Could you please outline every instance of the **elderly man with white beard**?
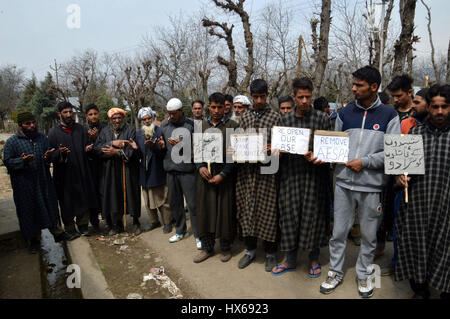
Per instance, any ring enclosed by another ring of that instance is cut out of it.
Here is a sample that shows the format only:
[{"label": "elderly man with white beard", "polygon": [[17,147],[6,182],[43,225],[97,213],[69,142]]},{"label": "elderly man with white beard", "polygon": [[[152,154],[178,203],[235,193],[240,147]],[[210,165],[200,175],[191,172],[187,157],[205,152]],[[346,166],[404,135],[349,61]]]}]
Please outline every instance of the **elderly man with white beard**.
[{"label": "elderly man with white beard", "polygon": [[[141,187],[145,206],[150,219],[150,230],[160,227],[162,223],[164,225],[163,232],[168,233],[172,232],[171,214],[168,197],[168,188],[166,182],[166,173],[163,166],[163,161],[165,153],[160,148],[159,142],[162,138],[162,129],[155,124],[156,113],[149,107],[144,107],[139,110],[138,119],[141,123],[141,129],[136,132],[136,141],[142,155],[140,167],[139,179],[139,183]],[[158,219],[158,209],[160,213],[161,220]]]}]

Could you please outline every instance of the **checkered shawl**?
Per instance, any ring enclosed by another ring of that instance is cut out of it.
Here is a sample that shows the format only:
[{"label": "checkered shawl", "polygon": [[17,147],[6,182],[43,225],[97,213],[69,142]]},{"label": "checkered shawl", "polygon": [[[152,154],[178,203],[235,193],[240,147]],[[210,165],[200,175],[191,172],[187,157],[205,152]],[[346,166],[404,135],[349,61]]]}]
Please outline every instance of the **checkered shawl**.
[{"label": "checkered shawl", "polygon": [[[237,214],[237,218],[242,228],[242,234],[245,238],[249,236],[256,237],[271,242],[275,242],[277,233],[277,203],[276,174],[268,175],[262,175],[259,170],[263,164],[257,163],[246,163],[244,164],[238,164],[238,168],[236,188]],[[242,117],[240,124],[240,128],[246,129],[251,128],[255,128],[258,133],[263,128],[267,129],[267,143],[271,142],[271,127],[280,125],[280,114],[267,106],[263,113],[259,116],[255,115],[252,111],[246,112]]]},{"label": "checkered shawl", "polygon": [[[303,155],[287,154],[282,154],[280,166],[280,181],[279,202],[281,241],[281,251],[289,251],[297,248],[310,249],[322,247],[328,245],[329,216],[331,192],[330,164],[315,165],[306,161]],[[313,109],[302,119],[292,112],[282,116],[282,126],[290,127],[307,128],[311,129],[310,150],[313,150],[314,130],[332,130],[332,126],[328,116],[322,112]]]},{"label": "checkered shawl", "polygon": [[450,126],[443,130],[437,130],[427,123],[411,130],[410,134],[422,135],[424,144],[425,158],[425,175],[419,176],[413,176],[409,186],[409,204],[402,202],[396,222],[396,233],[398,240],[398,262],[395,268],[395,276],[396,280],[414,279],[418,284],[428,282],[430,286],[440,291],[450,293]]}]

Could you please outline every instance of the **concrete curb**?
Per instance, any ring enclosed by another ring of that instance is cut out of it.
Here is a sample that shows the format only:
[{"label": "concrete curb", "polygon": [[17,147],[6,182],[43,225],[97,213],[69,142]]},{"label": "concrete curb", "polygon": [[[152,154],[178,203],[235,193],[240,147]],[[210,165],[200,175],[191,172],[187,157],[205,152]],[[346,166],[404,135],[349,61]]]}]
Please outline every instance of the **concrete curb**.
[{"label": "concrete curb", "polygon": [[116,299],[109,288],[103,273],[100,268],[93,253],[89,243],[85,238],[81,237],[77,239],[66,243],[72,263],[78,265],[81,270],[81,290],[83,299]]}]

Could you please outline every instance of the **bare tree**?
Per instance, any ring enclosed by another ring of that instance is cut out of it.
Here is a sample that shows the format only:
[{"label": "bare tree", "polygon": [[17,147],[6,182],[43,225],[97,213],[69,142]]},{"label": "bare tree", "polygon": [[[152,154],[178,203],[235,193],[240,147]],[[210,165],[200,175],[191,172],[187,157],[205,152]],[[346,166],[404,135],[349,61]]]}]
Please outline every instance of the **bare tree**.
[{"label": "bare tree", "polygon": [[180,16],[176,16],[169,17],[171,23],[168,28],[158,28],[155,35],[151,37],[147,35],[144,39],[143,44],[146,53],[152,56],[160,56],[161,60],[161,68],[163,75],[158,84],[158,91],[155,91],[155,95],[164,102],[174,96],[183,95],[183,98],[191,100],[201,98],[205,100],[208,98],[208,89],[217,76],[216,69],[220,68],[217,62],[217,54],[222,48],[217,39],[210,36],[208,32],[203,26],[201,20],[204,15],[200,12],[190,17]]},{"label": "bare tree", "polygon": [[79,117],[82,123],[85,121],[85,114],[86,97],[87,97],[90,84],[95,82],[96,77],[97,59],[97,54],[95,51],[87,50],[81,54],[72,57],[69,61],[62,65],[63,80],[65,81],[65,87],[61,88],[59,84],[59,92],[66,90],[72,92],[73,96],[78,97],[78,105],[74,105],[75,109],[79,112]]},{"label": "bare tree", "polygon": [[413,38],[414,26],[414,21],[416,4],[417,0],[399,0],[399,6],[401,25],[401,32],[400,36],[395,45],[395,51],[393,71],[393,75],[397,75],[402,73],[404,69],[405,61],[409,53],[412,49],[413,42],[418,41],[417,37]]},{"label": "bare tree", "polygon": [[328,52],[329,34],[331,22],[331,0],[322,0],[322,9],[320,17],[320,34],[318,46],[318,50],[315,56],[316,58],[316,65],[313,80],[314,78],[314,87],[316,92],[320,92],[322,85],[326,68],[328,63]]},{"label": "bare tree", "polygon": [[435,50],[432,36],[431,23],[431,8],[426,4],[424,0],[421,0],[422,4],[424,5],[427,10],[427,21],[428,21],[427,25],[431,50],[431,59],[435,75],[436,80],[439,84],[441,77],[438,70],[435,60]]},{"label": "bare tree", "polygon": [[[383,48],[381,48],[381,38],[380,36],[374,37],[375,57],[374,55],[373,65],[378,68],[379,68],[380,62],[381,52],[385,52],[387,41],[388,34],[389,24],[391,20],[391,16],[394,5],[394,0],[389,0],[388,6],[385,15],[383,19],[383,23],[382,30],[378,30],[379,34],[382,34],[383,40]],[[383,66],[386,65],[386,59],[384,59],[383,64]]]},{"label": "bare tree", "polygon": [[447,64],[446,73],[446,82],[447,84],[450,83],[450,41],[449,39],[449,43],[447,55],[447,62],[446,66]]},{"label": "bare tree", "polygon": [[258,39],[255,46],[255,76],[266,79],[271,85],[270,92],[270,98],[277,98],[282,95],[288,95],[290,90],[289,80],[293,77],[297,60],[297,39],[292,32],[291,34],[293,18],[292,10],[280,1],[266,6],[258,20],[261,31],[256,31],[254,36]]},{"label": "bare tree", "polygon": [[368,60],[368,47],[362,44],[367,43],[366,39],[369,33],[365,19],[363,17],[363,8],[356,2],[350,2],[347,0],[342,0],[338,2],[334,2],[335,17],[339,20],[333,24],[333,35],[334,41],[330,46],[335,57],[336,57],[344,63],[343,69],[355,70],[363,66]]},{"label": "bare tree", "polygon": [[148,59],[144,59],[135,64],[129,60],[123,70],[123,79],[117,83],[119,94],[127,101],[131,111],[131,115],[132,123],[138,128],[137,116],[140,108],[146,106],[146,104],[155,105],[155,92],[157,85],[163,74],[162,69],[161,60],[159,56],[157,56],[152,60]]},{"label": "bare tree", "polygon": [[70,93],[68,89],[61,86],[59,82],[59,73],[61,70],[61,65],[57,63],[56,58],[54,61],[54,66],[50,66],[50,68],[55,74],[55,81],[54,89],[58,94],[59,95],[59,99],[61,99],[67,102],[70,96]]},{"label": "bare tree", "polygon": [[[210,34],[226,41],[230,55],[229,61],[219,55],[217,59],[219,64],[226,67],[229,73],[229,80],[227,86],[231,89],[233,89],[238,92],[247,92],[254,69],[253,35],[251,29],[250,18],[244,7],[245,0],[225,0],[224,2],[217,0],[211,0],[218,7],[224,10],[238,15],[243,25],[245,42],[247,55],[247,63],[245,67],[245,75],[243,81],[239,84],[237,83],[238,79],[238,65],[236,59],[236,49],[233,40],[233,34],[234,24],[229,27],[227,23],[221,23],[205,18],[203,20],[203,26],[209,29]],[[221,32],[217,32],[216,27],[222,30]]]},{"label": "bare tree", "polygon": [[4,121],[7,117],[15,108],[17,102],[19,101],[21,89],[23,82],[24,78],[23,77],[24,70],[19,68],[14,65],[7,65],[0,68],[0,129],[4,129]]}]

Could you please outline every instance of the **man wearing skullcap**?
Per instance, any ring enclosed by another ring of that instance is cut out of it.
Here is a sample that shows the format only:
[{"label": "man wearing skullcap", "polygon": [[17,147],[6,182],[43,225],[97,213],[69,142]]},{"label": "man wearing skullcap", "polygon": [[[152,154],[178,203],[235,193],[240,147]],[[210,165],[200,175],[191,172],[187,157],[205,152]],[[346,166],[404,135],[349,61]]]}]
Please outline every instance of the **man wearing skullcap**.
[{"label": "man wearing skullcap", "polygon": [[[48,136],[50,147],[56,149],[52,157],[52,161],[54,166],[53,175],[61,211],[61,215],[66,232],[74,238],[79,237],[79,233],[83,235],[89,235],[88,227],[89,221],[89,211],[99,209],[98,199],[96,195],[95,184],[90,167],[87,153],[92,149],[93,145],[89,140],[87,133],[84,127],[73,120],[73,105],[68,102],[61,102],[57,105],[60,121],[50,131]],[[76,231],[74,218],[79,232]]]},{"label": "man wearing skullcap", "polygon": [[[139,110],[138,119],[141,123],[141,129],[136,131],[136,142],[140,150],[141,156],[139,183],[142,188],[142,192],[145,206],[150,219],[150,230],[160,227],[162,223],[164,225],[163,232],[168,233],[172,232],[171,215],[168,196],[168,190],[166,180],[166,173],[163,166],[164,153],[161,149],[159,142],[162,138],[162,129],[155,124],[156,114],[150,107],[144,107]],[[158,209],[161,216],[161,223],[158,219]]]},{"label": "man wearing skullcap", "polygon": [[63,232],[59,226],[58,208],[57,197],[50,173],[50,158],[55,149],[50,149],[47,137],[38,131],[35,118],[30,112],[20,112],[17,117],[19,126],[17,133],[7,140],[4,149],[4,163],[10,176],[15,206],[21,232],[24,238],[29,244],[30,253],[37,253],[40,248],[40,239],[41,229],[49,228],[54,236],[56,241],[67,239],[67,234]]},{"label": "man wearing skullcap", "polygon": [[239,95],[233,98],[233,106],[234,110],[233,115],[231,119],[239,124],[240,119],[243,114],[247,111],[248,111],[251,105],[250,99],[243,95]]},{"label": "man wearing skullcap", "polygon": [[[133,232],[136,236],[141,233],[139,218],[141,208],[139,178],[139,162],[140,152],[135,142],[136,136],[136,131],[134,127],[125,123],[126,112],[119,108],[113,108],[108,111],[108,116],[110,120],[110,124],[102,130],[94,146],[94,152],[101,157],[103,164],[103,185],[101,190],[102,202],[102,211],[103,217],[107,222],[106,228],[111,236],[119,233],[125,231],[123,217],[125,212],[133,217]],[[123,195],[126,194],[125,201]]]},{"label": "man wearing skullcap", "polygon": [[[186,118],[183,113],[182,106],[182,102],[176,98],[169,100],[166,107],[169,115],[169,120],[162,126],[163,134],[163,140],[160,141],[160,146],[165,151],[164,164],[164,168],[167,173],[167,183],[169,191],[169,198],[172,215],[175,220],[175,226],[176,232],[169,240],[170,244],[180,241],[187,235],[186,216],[184,208],[184,195],[190,214],[191,228],[196,240],[197,248],[201,250],[201,243],[198,237],[196,221],[195,193],[195,166],[191,158],[186,162],[176,163],[173,159],[177,156],[183,156],[185,148],[191,148],[192,134],[194,131],[194,124],[192,120]],[[180,146],[184,147],[179,150]]]}]

